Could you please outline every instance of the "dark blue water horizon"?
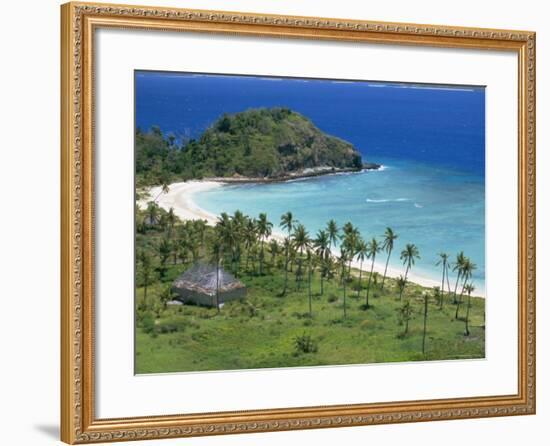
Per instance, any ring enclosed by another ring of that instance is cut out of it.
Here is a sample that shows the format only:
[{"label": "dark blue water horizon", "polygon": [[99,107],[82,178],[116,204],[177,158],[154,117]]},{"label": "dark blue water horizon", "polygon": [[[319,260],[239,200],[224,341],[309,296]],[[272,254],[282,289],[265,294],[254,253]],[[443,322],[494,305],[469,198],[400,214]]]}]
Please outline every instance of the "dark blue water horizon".
[{"label": "dark blue water horizon", "polygon": [[138,71],[135,76],[136,112],[136,127],[145,131],[156,125],[166,134],[173,133],[179,139],[196,139],[224,113],[238,113],[252,108],[269,107],[287,107],[311,119],[322,131],[350,142],[361,152],[365,161],[377,162],[380,158],[401,160],[408,159],[473,173],[484,179],[485,165],[485,88],[477,86],[460,86],[290,78]]}]

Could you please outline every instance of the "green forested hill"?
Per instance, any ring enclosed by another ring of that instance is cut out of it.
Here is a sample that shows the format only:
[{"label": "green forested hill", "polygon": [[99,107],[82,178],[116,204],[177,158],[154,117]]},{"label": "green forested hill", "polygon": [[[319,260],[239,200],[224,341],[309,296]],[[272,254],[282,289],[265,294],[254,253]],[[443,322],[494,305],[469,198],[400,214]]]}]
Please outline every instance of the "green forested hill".
[{"label": "green forested hill", "polygon": [[228,177],[235,176],[279,178],[309,168],[324,166],[339,168],[362,168],[361,154],[349,143],[324,133],[315,126],[309,119],[300,114],[285,108],[273,108],[269,109],[253,109],[235,114],[226,114],[221,117],[197,140],[192,140],[182,146],[177,145],[173,137],[165,137],[158,127],[146,133],[138,131],[136,135],[136,172],[138,180],[142,185],[204,177]]}]

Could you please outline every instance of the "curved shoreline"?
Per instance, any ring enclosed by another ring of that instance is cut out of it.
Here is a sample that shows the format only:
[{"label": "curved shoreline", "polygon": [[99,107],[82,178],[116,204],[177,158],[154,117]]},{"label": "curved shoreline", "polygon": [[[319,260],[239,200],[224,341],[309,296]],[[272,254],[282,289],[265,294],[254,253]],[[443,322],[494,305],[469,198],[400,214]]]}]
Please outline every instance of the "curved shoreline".
[{"label": "curved shoreline", "polygon": [[[172,206],[176,215],[183,220],[205,220],[209,226],[215,226],[219,216],[202,208],[194,201],[194,194],[222,187],[226,184],[245,183],[255,183],[251,181],[227,181],[227,179],[217,179],[195,180],[170,184],[168,193],[161,193],[161,187],[157,186],[150,188],[146,197],[138,201],[138,206],[143,209],[147,206],[147,202],[151,201],[158,196],[156,203],[167,212]],[[407,275],[409,281],[424,287],[441,286],[441,280],[436,280],[411,272]],[[396,278],[403,274],[403,270],[388,265],[387,277]],[[373,271],[383,275],[385,267],[385,256],[382,262],[375,261]],[[270,238],[275,239],[282,244],[286,236],[276,228]],[[370,272],[370,261],[363,262],[363,272]],[[353,260],[351,264],[353,268],[360,269],[360,261]],[[485,293],[477,290],[474,296],[485,298]],[[337,258],[338,252],[333,249],[332,254]],[[391,257],[399,254],[395,251]]]},{"label": "curved shoreline", "polygon": [[158,196],[156,201],[159,206],[167,211],[172,207],[176,215],[183,220],[206,220],[209,226],[214,226],[218,218],[217,215],[207,211],[198,206],[193,199],[194,194],[224,186],[222,182],[216,181],[189,181],[187,182],[174,183],[170,185],[168,193],[161,193],[161,187],[157,186],[150,188],[146,198],[138,201],[138,206],[143,209],[146,207],[148,202],[153,200]]}]

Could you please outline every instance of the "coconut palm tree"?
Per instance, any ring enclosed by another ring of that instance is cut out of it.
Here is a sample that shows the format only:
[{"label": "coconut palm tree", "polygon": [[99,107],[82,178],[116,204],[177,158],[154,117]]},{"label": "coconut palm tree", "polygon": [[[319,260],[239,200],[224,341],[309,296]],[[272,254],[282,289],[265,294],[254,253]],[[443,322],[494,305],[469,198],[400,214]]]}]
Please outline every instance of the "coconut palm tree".
[{"label": "coconut palm tree", "polygon": [[193,262],[195,265],[198,261],[200,257],[200,248],[201,244],[199,240],[197,235],[194,233],[192,233],[188,240],[188,247],[191,252]]},{"label": "coconut palm tree", "polygon": [[193,220],[192,223],[194,230],[197,234],[201,243],[204,244],[207,225],[207,222],[204,220]]},{"label": "coconut palm tree", "polygon": [[445,279],[447,279],[447,284],[449,293],[450,295],[449,278],[448,280],[449,260],[449,254],[442,252],[439,254],[440,260],[436,264],[436,266],[442,265],[442,274],[441,289],[440,287],[441,292],[441,296],[439,305],[440,309],[443,307],[444,289]]},{"label": "coconut palm tree", "polygon": [[168,225],[168,237],[171,239],[174,226],[178,218],[177,217],[174,212],[174,208],[170,207],[168,212],[166,216],[166,220]]},{"label": "coconut palm tree", "polygon": [[346,266],[348,259],[348,253],[344,247],[340,247],[340,255],[338,259],[338,265],[341,270],[341,280],[343,284],[343,300],[344,318],[348,317],[347,316],[346,296],[347,274],[347,270]]},{"label": "coconut palm tree", "polygon": [[157,247],[157,252],[159,256],[160,265],[159,270],[162,279],[166,272],[166,263],[172,251],[172,247],[170,241],[166,238],[162,238],[162,239]]},{"label": "coconut palm tree", "polygon": [[217,312],[220,313],[220,307],[219,290],[220,268],[223,257],[223,244],[222,237],[217,230],[218,233],[215,235],[211,245],[210,257],[210,261],[216,265],[216,302]]},{"label": "coconut palm tree", "polygon": [[[409,322],[412,318],[413,314],[413,310],[410,304],[410,300],[406,300],[404,304],[397,310],[399,315],[399,324],[405,323],[405,328],[402,334],[404,336],[408,335]],[[404,281],[403,284],[404,286]]]},{"label": "coconut palm tree", "polygon": [[289,257],[291,245],[291,233],[294,228],[296,221],[294,220],[292,212],[289,211],[281,216],[280,224],[281,228],[287,231],[287,236],[285,246],[285,277],[284,288],[281,294],[283,297],[286,293],[288,284],[288,271]]},{"label": "coconut palm tree", "polygon": [[343,229],[344,233],[342,237],[342,245],[347,252],[348,256],[348,278],[351,274],[351,263],[357,251],[357,244],[360,238],[360,234],[357,228],[356,228],[349,222],[345,224]]},{"label": "coconut palm tree", "polygon": [[168,228],[167,213],[163,211],[161,211],[158,220],[158,225],[160,229],[162,232],[166,232],[167,226]]},{"label": "coconut palm tree", "polygon": [[360,292],[362,288],[362,267],[364,260],[368,258],[369,250],[368,244],[361,238],[358,242],[356,252],[357,258],[360,262],[359,275],[359,283],[357,293],[357,298],[361,297],[360,296]]},{"label": "coconut palm tree", "polygon": [[247,217],[239,210],[236,210],[233,215],[232,218],[234,236],[234,243],[232,253],[232,261],[234,264],[234,270],[237,275],[240,269],[241,257],[241,246],[243,242],[246,225],[247,221]]},{"label": "coconut palm tree", "polygon": [[148,219],[148,225],[152,227],[153,227],[157,224],[160,212],[160,209],[156,202],[149,202],[147,207],[146,212]]},{"label": "coconut palm tree", "polygon": [[453,299],[453,303],[457,305],[457,292],[458,284],[460,281],[464,264],[466,258],[463,251],[462,251],[457,254],[456,259],[456,260],[453,265],[453,271],[457,271],[457,275],[454,290]]},{"label": "coconut palm tree", "polygon": [[176,265],[177,263],[178,256],[179,252],[179,245],[177,240],[173,240],[171,243],[172,254],[173,258],[173,265]]},{"label": "coconut palm tree", "polygon": [[471,293],[475,290],[475,286],[471,283],[470,283],[465,286],[465,290],[468,296],[467,311],[466,310],[465,325],[465,335],[468,336],[470,335],[469,326],[469,318],[471,303]]},{"label": "coconut palm tree", "polygon": [[257,230],[260,240],[260,275],[264,274],[263,273],[264,249],[264,241],[271,235],[272,231],[273,224],[267,220],[267,213],[260,213],[257,222]]},{"label": "coconut palm tree", "polygon": [[185,264],[187,261],[187,257],[189,250],[189,239],[187,235],[184,236],[178,239],[176,244],[178,249],[177,250],[177,255],[181,262]]},{"label": "coconut palm tree", "polygon": [[218,240],[223,246],[223,252],[231,252],[233,248],[235,241],[235,236],[233,220],[231,218],[226,212],[222,212],[218,218],[215,227],[215,236]]},{"label": "coconut palm tree", "polygon": [[422,347],[422,352],[423,356],[425,353],[425,349],[426,331],[427,327],[428,307],[428,297],[429,297],[427,292],[423,292],[424,308],[423,330]]},{"label": "coconut palm tree", "polygon": [[307,265],[308,283],[308,297],[309,309],[309,313],[310,319],[312,316],[312,294],[311,285],[313,273],[315,266],[315,259],[314,254],[309,247],[306,252]]},{"label": "coconut palm tree", "polygon": [[301,280],[297,279],[303,275],[303,256],[304,250],[310,249],[311,241],[308,232],[303,224],[298,224],[294,229],[292,236],[292,240],[294,248],[298,251],[298,267],[296,273],[296,279],[299,289]]},{"label": "coconut palm tree", "polygon": [[335,265],[332,256],[328,256],[323,259],[320,262],[321,289],[321,297],[324,293],[323,279],[329,280],[334,277],[335,269]]},{"label": "coconut palm tree", "polygon": [[477,268],[476,264],[471,261],[470,258],[466,257],[463,263],[461,272],[463,279],[462,289],[457,303],[455,315],[455,319],[458,319],[459,310],[462,303],[464,291],[467,283],[471,278],[474,272]]},{"label": "coconut palm tree", "polygon": [[383,236],[384,240],[382,245],[382,249],[387,252],[387,256],[384,273],[381,288],[383,290],[389,262],[392,251],[393,250],[395,241],[399,236],[389,227],[387,227]]},{"label": "coconut palm tree", "polygon": [[313,241],[313,246],[318,257],[322,259],[329,255],[330,251],[330,242],[328,233],[324,230],[319,230],[316,237]]},{"label": "coconut palm tree", "polygon": [[434,286],[433,289],[434,294],[434,298],[437,303],[439,307],[439,309],[442,309],[443,294],[442,294],[440,289],[439,286]]},{"label": "coconut palm tree", "polygon": [[271,258],[271,265],[275,267],[275,262],[276,258],[279,253],[279,245],[277,241],[278,240],[272,239],[270,242],[269,247],[269,251]]},{"label": "coconut palm tree", "polygon": [[376,255],[381,251],[381,247],[376,238],[372,238],[372,239],[367,245],[367,257],[372,259],[371,263],[371,267],[368,284],[366,299],[365,308],[369,308],[369,297],[371,285],[371,280],[373,275],[373,271]]},{"label": "coconut palm tree", "polygon": [[329,249],[336,245],[337,242],[339,237],[339,229],[335,220],[331,219],[327,224],[327,226],[326,230],[329,240]]},{"label": "coconut palm tree", "polygon": [[[315,252],[322,270],[322,265],[325,260],[330,257],[330,242],[328,232],[324,230],[319,230],[316,237],[313,241],[313,247],[315,248]],[[321,284],[321,295],[323,295],[324,289],[324,285],[323,283],[325,275],[321,272],[320,276]]]},{"label": "coconut palm tree", "polygon": [[245,270],[248,270],[248,265],[250,257],[250,251],[253,246],[256,242],[257,238],[257,227],[256,223],[254,219],[248,218],[245,228],[244,239],[244,243],[246,251],[246,257]]},{"label": "coconut palm tree", "polygon": [[166,180],[162,180],[162,182],[160,191],[156,197],[155,196],[154,202],[156,203],[159,197],[164,193],[168,193],[170,189],[169,186],[168,181],[165,179]]},{"label": "coconut palm tree", "polygon": [[352,233],[356,231],[356,229],[352,223],[348,221],[349,222],[345,223],[342,229],[344,234],[344,236]]},{"label": "coconut palm tree", "polygon": [[400,299],[401,301],[401,296],[404,290],[406,284],[406,280],[404,276],[400,275],[396,280],[396,284],[398,289],[400,293]]},{"label": "coconut palm tree", "polygon": [[404,284],[400,291],[399,299],[401,300],[403,292],[405,288],[406,283],[409,271],[415,263],[415,260],[420,258],[418,249],[415,244],[410,244],[409,242],[401,253],[400,258],[405,266],[406,264],[406,270],[404,278]]}]

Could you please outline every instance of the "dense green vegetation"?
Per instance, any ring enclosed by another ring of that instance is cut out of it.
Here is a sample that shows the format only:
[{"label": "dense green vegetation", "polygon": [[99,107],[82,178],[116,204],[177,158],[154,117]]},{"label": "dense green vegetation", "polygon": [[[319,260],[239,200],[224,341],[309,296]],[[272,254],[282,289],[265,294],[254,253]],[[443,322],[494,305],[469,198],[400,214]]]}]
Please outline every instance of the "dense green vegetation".
[{"label": "dense green vegetation", "polygon": [[229,177],[233,176],[281,178],[290,173],[321,166],[358,169],[363,168],[361,154],[349,143],[335,137],[327,135],[320,130],[307,118],[286,108],[273,108],[269,109],[253,109],[234,114],[224,114],[198,139],[179,144],[174,135],[164,135],[159,127],[153,127],[149,132],[136,131],[136,173],[139,186],[168,183],[179,180],[198,179],[206,177]]},{"label": "dense green vegetation", "polygon": [[[472,296],[471,275],[476,266],[461,252],[454,262],[442,253],[442,287],[425,288],[408,281],[408,275],[420,253],[412,242],[399,254],[403,263],[404,275],[394,279],[373,272],[374,261],[381,256],[386,261],[392,254],[396,234],[389,228],[379,241],[375,236],[367,243],[351,222],[339,228],[333,220],[313,237],[289,212],[281,216],[279,225],[287,235],[282,243],[270,238],[274,225],[264,213],[253,219],[238,211],[233,215],[222,214],[215,227],[208,227],[204,221],[180,221],[171,210],[167,212],[151,202],[146,210],[137,210],[136,371],[142,373],[344,364],[484,357],[484,299]],[[170,286],[177,276],[198,261],[209,262],[234,273],[248,288],[246,299],[226,303],[220,308],[209,308],[190,305],[167,305],[174,297]],[[352,268],[353,259],[366,264],[365,270]],[[456,284],[449,284],[449,270],[456,274]],[[338,243],[341,251],[337,257],[330,252]]]}]

